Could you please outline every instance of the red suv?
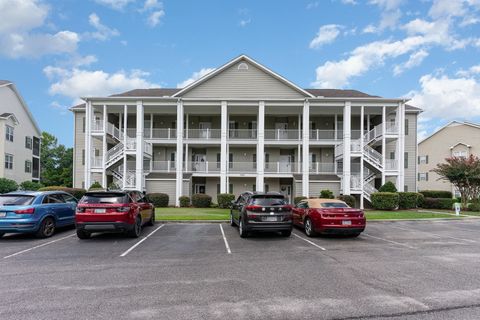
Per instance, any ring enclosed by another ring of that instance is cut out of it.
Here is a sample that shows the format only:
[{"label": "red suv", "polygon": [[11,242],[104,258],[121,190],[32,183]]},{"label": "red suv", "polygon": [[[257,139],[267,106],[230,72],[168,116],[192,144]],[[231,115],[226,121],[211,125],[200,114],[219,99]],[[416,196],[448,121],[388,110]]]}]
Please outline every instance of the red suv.
[{"label": "red suv", "polygon": [[93,192],[87,192],[78,203],[75,220],[78,239],[88,239],[93,232],[123,232],[132,237],[139,237],[142,229],[143,225],[154,225],[155,219],[154,207],[147,199],[143,193],[136,191],[97,191]]}]

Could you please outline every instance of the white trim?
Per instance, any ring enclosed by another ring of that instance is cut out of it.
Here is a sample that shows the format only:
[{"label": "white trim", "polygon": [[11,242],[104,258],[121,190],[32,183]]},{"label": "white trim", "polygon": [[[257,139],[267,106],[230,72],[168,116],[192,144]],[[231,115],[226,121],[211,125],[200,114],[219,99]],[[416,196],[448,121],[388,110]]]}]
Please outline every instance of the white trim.
[{"label": "white trim", "polygon": [[470,126],[475,128],[480,129],[480,124],[477,124],[469,122],[454,120],[452,121],[451,121],[434,132],[430,135],[418,142],[418,144],[420,144],[429,139],[441,131],[455,123],[462,125]]}]

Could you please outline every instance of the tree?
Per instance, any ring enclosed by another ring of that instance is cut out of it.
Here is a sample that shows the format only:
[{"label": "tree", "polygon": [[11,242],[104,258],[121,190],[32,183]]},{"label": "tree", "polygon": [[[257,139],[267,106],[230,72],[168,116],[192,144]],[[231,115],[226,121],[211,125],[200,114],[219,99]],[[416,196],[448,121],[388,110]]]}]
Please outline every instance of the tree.
[{"label": "tree", "polygon": [[397,192],[397,189],[394,183],[390,181],[387,181],[385,184],[380,187],[378,191],[381,192],[389,192],[393,193]]},{"label": "tree", "polygon": [[44,186],[62,186],[71,187],[73,182],[73,149],[65,147],[64,145],[59,145],[56,137],[46,132],[42,132],[41,159],[41,181]]},{"label": "tree", "polygon": [[468,158],[460,157],[445,158],[446,163],[437,164],[436,168],[431,171],[434,172],[440,176],[439,180],[444,180],[448,181],[454,185],[460,193],[462,201],[462,207],[466,208],[469,201],[478,199],[480,192],[480,159],[476,156],[470,155]]}]

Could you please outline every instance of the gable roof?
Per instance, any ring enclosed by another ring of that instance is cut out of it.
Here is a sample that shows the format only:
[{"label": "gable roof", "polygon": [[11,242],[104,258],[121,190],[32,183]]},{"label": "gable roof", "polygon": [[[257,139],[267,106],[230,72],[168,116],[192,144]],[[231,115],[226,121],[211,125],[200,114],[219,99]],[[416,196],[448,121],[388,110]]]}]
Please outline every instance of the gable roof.
[{"label": "gable roof", "polygon": [[352,90],[332,89],[306,89],[304,90],[312,94],[313,96],[318,97],[351,97],[368,98],[368,97],[381,98],[378,96],[374,96],[361,92],[357,90]]},{"label": "gable roof", "polygon": [[13,113],[2,113],[4,114],[0,114],[0,119],[8,119],[12,118],[15,123],[18,124],[18,120]]},{"label": "gable roof", "polygon": [[452,149],[459,145],[463,145],[469,148],[471,148],[471,145],[465,144],[467,143],[459,142],[454,145],[449,148]]},{"label": "gable roof", "polygon": [[286,85],[300,93],[306,97],[314,97],[312,94],[301,88],[280,75],[271,70],[257,62],[251,58],[245,55],[241,55],[204,76],[190,84],[174,94],[172,97],[178,97],[203,83],[217,75],[233,65],[241,61],[245,61],[251,64],[275,78]]},{"label": "gable roof", "polygon": [[427,140],[429,139],[441,131],[445,129],[454,125],[454,124],[461,125],[465,125],[473,127],[477,129],[480,129],[480,124],[476,124],[471,122],[463,121],[453,120],[437,130],[430,135],[418,142],[418,144],[422,143]]}]

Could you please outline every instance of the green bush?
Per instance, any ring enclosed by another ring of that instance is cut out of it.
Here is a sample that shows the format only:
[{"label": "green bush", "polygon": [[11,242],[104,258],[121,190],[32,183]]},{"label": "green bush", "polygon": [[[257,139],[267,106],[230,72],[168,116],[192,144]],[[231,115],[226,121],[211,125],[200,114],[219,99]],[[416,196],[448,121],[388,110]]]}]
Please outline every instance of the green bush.
[{"label": "green bush", "polygon": [[420,193],[426,198],[452,198],[452,192],[448,191],[436,190],[425,190],[418,193]]},{"label": "green bush", "polygon": [[217,194],[217,200],[219,209],[220,208],[230,208],[231,204],[232,201],[235,200],[235,196],[234,194],[226,193],[219,193],[221,194]]},{"label": "green bush", "polygon": [[348,205],[353,208],[354,208],[356,204],[356,200],[354,196],[350,195],[341,195],[337,198],[340,200],[344,201]]},{"label": "green bush", "polygon": [[333,192],[327,189],[325,190],[321,190],[320,193],[320,198],[329,199],[334,199],[334,195]]},{"label": "green bush", "polygon": [[424,200],[425,198],[423,194],[419,193],[417,193],[417,206],[418,208],[422,208],[423,206]]},{"label": "green bush", "polygon": [[168,194],[162,193],[149,193],[148,195],[147,193],[147,198],[153,203],[154,207],[168,207],[169,202],[169,198]]},{"label": "green bush", "polygon": [[98,182],[96,181],[90,186],[89,191],[100,190],[98,189],[103,189],[102,185]]},{"label": "green bush", "polygon": [[61,186],[51,186],[47,187],[44,187],[39,189],[38,191],[63,191],[68,193],[72,195],[77,199],[80,200],[86,192],[86,190],[78,188],[72,188]]},{"label": "green bush", "polygon": [[425,197],[422,207],[426,209],[446,209],[451,210],[455,201],[455,199],[449,198],[435,198]]},{"label": "green bush", "polygon": [[378,192],[372,194],[371,197],[372,206],[376,209],[379,210],[394,210],[398,207],[399,203],[399,197],[398,193],[390,192]]},{"label": "green bush", "polygon": [[110,183],[108,186],[108,190],[120,190],[122,189],[119,185],[114,182]]},{"label": "green bush", "polygon": [[212,197],[208,195],[204,194],[194,194],[191,199],[193,207],[200,208],[209,208],[211,205],[212,201]]},{"label": "green bush", "polygon": [[0,194],[15,191],[18,189],[18,184],[13,180],[8,179],[4,178],[0,178]]},{"label": "green bush", "polygon": [[210,208],[219,208],[219,205],[216,203],[211,203]]},{"label": "green bush", "polygon": [[400,192],[398,193],[399,197],[399,208],[402,209],[412,209],[417,207],[418,198],[418,194],[414,192]]},{"label": "green bush", "polygon": [[386,192],[393,193],[397,192],[397,189],[394,183],[390,181],[387,181],[384,185],[379,188],[379,192]]},{"label": "green bush", "polygon": [[180,207],[189,207],[190,205],[190,198],[187,196],[180,196],[179,199],[179,203]]},{"label": "green bush", "polygon": [[25,181],[20,184],[20,189],[26,191],[36,191],[43,187],[44,186],[40,183],[31,181]]},{"label": "green bush", "polygon": [[480,211],[480,200],[476,199],[478,200],[472,201],[473,202],[469,203],[468,208],[469,211],[476,211],[476,212]]},{"label": "green bush", "polygon": [[303,196],[298,196],[294,198],[294,203],[295,205],[299,203],[301,201],[305,199],[307,199],[307,197]]}]

